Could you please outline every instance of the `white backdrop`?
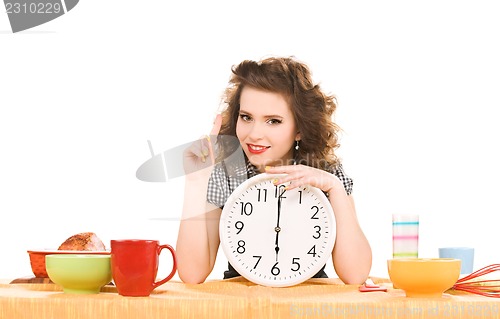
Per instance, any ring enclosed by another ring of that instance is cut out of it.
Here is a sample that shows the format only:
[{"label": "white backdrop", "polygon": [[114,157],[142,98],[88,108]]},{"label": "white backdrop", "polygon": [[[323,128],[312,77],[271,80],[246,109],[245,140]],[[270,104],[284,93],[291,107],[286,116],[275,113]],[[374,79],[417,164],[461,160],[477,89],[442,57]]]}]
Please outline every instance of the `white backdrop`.
[{"label": "white backdrop", "polygon": [[[391,214],[396,213],[420,214],[420,257],[436,257],[439,246],[471,246],[476,248],[475,269],[499,261],[497,215],[500,211],[498,197],[500,172],[497,145],[500,129],[496,122],[499,104],[500,71],[499,24],[495,1],[335,1],[246,1],[132,1],[122,0],[94,1],[82,0],[73,10],[58,19],[21,33],[12,34],[5,11],[0,12],[0,237],[1,251],[0,278],[14,278],[31,275],[27,249],[55,248],[70,235],[93,230],[107,244],[114,238],[148,238],[175,245],[182,201],[183,179],[179,178],[163,183],[147,183],[135,179],[135,170],[150,157],[147,139],[158,153],[208,133],[232,66],[244,59],[258,59],[270,55],[293,55],[309,64],[315,79],[328,91],[338,95],[339,105],[336,121],[344,130],[339,151],[346,170],[354,179],[358,217],[374,249],[372,276],[387,276],[386,261],[392,254]],[[209,278],[220,279],[226,262],[221,250],[215,270]]]}]

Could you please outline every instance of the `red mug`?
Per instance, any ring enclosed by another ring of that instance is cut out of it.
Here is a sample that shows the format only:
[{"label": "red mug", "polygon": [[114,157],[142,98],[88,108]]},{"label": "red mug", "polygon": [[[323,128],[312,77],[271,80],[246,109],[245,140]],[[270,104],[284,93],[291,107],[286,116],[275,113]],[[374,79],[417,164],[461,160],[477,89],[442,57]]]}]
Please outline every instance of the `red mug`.
[{"label": "red mug", "polygon": [[[125,240],[111,240],[111,268],[114,283],[120,295],[125,296],[149,296],[154,289],[170,280],[174,275],[177,269],[175,252],[171,245],[160,245],[158,240],[127,239]],[[159,263],[159,258],[161,251],[166,248],[171,251],[173,261],[173,265],[170,274],[162,280],[156,281]]]}]

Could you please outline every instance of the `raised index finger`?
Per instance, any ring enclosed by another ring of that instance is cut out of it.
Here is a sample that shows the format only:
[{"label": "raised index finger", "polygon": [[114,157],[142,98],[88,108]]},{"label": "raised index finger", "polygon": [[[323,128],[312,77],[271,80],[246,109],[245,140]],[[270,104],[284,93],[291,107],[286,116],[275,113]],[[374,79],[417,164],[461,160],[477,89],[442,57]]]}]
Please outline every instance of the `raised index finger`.
[{"label": "raised index finger", "polygon": [[217,114],[215,119],[214,122],[213,127],[208,138],[209,144],[209,155],[212,162],[213,163],[215,163],[215,157],[214,155],[212,143],[214,143],[216,138],[219,133],[222,123],[222,116],[221,114]]},{"label": "raised index finger", "polygon": [[214,122],[213,127],[210,133],[210,134],[212,137],[218,135],[222,124],[222,116],[221,114],[217,114],[215,119]]}]

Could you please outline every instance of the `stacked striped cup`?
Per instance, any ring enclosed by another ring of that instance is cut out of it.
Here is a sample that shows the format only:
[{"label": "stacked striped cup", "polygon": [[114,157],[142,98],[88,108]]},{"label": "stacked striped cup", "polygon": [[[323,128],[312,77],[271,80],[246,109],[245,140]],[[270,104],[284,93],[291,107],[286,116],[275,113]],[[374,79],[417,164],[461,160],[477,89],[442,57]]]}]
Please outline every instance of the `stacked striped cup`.
[{"label": "stacked striped cup", "polygon": [[419,226],[419,216],[414,214],[393,214],[392,218],[393,234],[393,258],[406,258],[411,257],[418,258],[418,248]]}]

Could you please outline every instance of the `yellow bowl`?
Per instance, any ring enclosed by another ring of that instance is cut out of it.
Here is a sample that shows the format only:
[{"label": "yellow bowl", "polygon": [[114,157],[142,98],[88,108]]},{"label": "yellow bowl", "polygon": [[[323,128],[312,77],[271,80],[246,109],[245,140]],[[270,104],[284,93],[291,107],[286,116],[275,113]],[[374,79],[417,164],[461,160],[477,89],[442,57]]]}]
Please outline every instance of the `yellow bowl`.
[{"label": "yellow bowl", "polygon": [[460,274],[461,261],[459,259],[445,258],[432,258],[428,259],[422,258],[399,258],[388,260],[388,271],[391,281],[396,288],[404,290],[407,297],[441,297],[445,291],[453,287],[459,278]]},{"label": "yellow bowl", "polygon": [[96,294],[100,292],[101,288],[112,280],[111,266],[110,259],[111,255],[83,254],[61,254],[57,255],[46,255],[46,268],[49,278],[56,284],[60,285],[65,293],[80,294]]}]

